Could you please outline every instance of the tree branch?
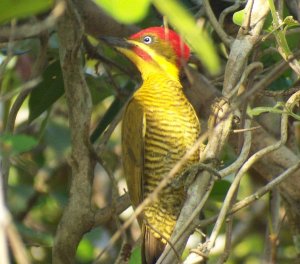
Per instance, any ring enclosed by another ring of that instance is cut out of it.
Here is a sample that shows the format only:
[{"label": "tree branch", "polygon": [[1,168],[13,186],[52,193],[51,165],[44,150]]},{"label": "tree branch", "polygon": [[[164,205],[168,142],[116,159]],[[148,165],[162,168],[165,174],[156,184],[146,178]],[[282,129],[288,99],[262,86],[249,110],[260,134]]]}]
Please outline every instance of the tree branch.
[{"label": "tree branch", "polygon": [[[282,173],[298,162],[299,158],[291,149],[284,145],[277,150],[265,156],[253,165],[253,169],[262,177],[267,181],[271,181],[279,172]],[[300,187],[300,177],[299,179],[300,168],[292,173],[293,174],[280,184],[279,189],[281,194],[284,198],[285,203],[284,204],[288,213],[288,218],[291,224],[294,229],[294,233],[300,233],[300,229],[298,224],[300,220],[300,195],[299,191]],[[199,101],[207,104],[212,103],[215,97],[220,97],[220,92],[205,79],[205,77],[193,70],[191,71],[194,81],[191,87],[185,91],[186,93],[194,105],[196,109],[201,109],[202,117],[208,118],[207,117],[209,113],[206,108],[200,108]],[[255,153],[266,146],[274,144],[277,141],[272,133],[272,129],[268,126],[269,115],[265,115],[265,119],[261,119],[253,122],[253,126],[260,126],[260,128],[253,131],[253,137],[251,149],[251,154]],[[262,79],[258,81],[250,91],[248,95],[252,94],[251,91],[255,88],[256,91],[266,88],[274,78],[275,75],[277,79],[282,74],[288,65],[285,61],[282,61],[265,75]],[[233,137],[233,146],[236,141],[234,136]],[[200,99],[198,101],[194,100],[198,98]]]},{"label": "tree branch", "polygon": [[[284,113],[282,116],[281,125],[281,138],[279,141],[260,150],[256,153],[251,156],[245,163],[239,171],[236,176],[228,191],[221,210],[218,216],[218,218],[211,234],[205,245],[200,244],[198,247],[202,252],[206,254],[210,252],[220,231],[222,225],[229,209],[230,204],[233,197],[239,185],[240,181],[242,177],[245,173],[255,162],[265,156],[265,155],[278,149],[286,142],[287,138],[288,114]],[[300,90],[298,92],[291,96],[289,100],[287,101],[286,106],[287,109],[291,109],[300,99]],[[186,263],[193,263],[194,259],[197,259],[198,262],[201,257],[197,254],[192,252],[187,258]]]},{"label": "tree branch", "polygon": [[226,46],[230,47],[234,39],[225,32],[220,24],[219,24],[217,19],[216,18],[210,5],[210,1],[208,0],[204,0],[204,3],[203,3],[205,10],[206,14],[208,17],[215,31],[216,31],[220,38]]},{"label": "tree branch", "polygon": [[83,35],[83,28],[78,15],[71,1],[66,0],[66,11],[59,21],[57,26],[59,41],[60,61],[63,74],[65,90],[69,114],[69,122],[71,133],[71,138],[72,150],[70,164],[72,171],[72,176],[69,201],[57,229],[53,250],[53,263],[59,264],[74,263],[76,251],[78,245],[84,233],[90,230],[94,225],[94,213],[91,207],[92,181],[95,163],[90,152],[89,133],[89,128],[91,116],[92,104],[90,92],[85,80],[81,63],[81,56],[80,47]]},{"label": "tree branch", "polygon": [[[249,35],[246,35],[244,31],[240,30],[237,38],[232,44],[228,62],[226,66],[223,93],[225,97],[231,93],[231,92],[236,86],[244,71],[248,57],[254,46],[259,39],[258,37],[261,31],[265,17],[268,11],[268,5],[261,0],[255,2],[252,7],[250,0],[244,10],[247,10],[250,23],[250,28]],[[186,201],[177,222],[170,241],[175,247],[175,248],[180,255],[190,234],[189,232],[185,232],[181,238],[179,243],[175,239],[188,218],[195,210],[202,199],[207,196],[206,193],[210,188],[211,180],[211,176],[208,172],[204,171],[195,180],[188,190]],[[225,104],[218,113],[216,124],[217,124],[210,135],[209,141],[200,159],[209,159],[218,157],[219,154],[228,137],[231,128],[232,112],[228,104]],[[166,247],[165,251],[160,258],[158,263],[173,263],[175,256],[174,252],[170,250]]]},{"label": "tree branch", "polygon": [[[300,162],[298,161],[299,162],[295,164],[264,186],[251,195],[236,203],[234,205],[230,211],[226,214],[229,215],[235,213],[240,210],[246,207],[257,200],[264,196],[264,195],[270,191],[275,187],[282,184],[296,172],[299,170],[300,166]],[[201,221],[197,224],[201,227],[203,227],[215,222],[218,216],[217,215]]]}]

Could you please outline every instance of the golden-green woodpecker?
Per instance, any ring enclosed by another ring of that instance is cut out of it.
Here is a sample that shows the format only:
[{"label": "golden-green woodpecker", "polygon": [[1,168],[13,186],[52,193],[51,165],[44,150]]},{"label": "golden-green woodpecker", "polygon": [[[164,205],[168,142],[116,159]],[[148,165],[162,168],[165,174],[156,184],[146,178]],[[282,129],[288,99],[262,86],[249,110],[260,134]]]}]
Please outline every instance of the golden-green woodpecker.
[{"label": "golden-green woodpecker", "polygon": [[[143,30],[122,41],[115,42],[116,48],[133,62],[141,73],[143,82],[139,89],[135,92],[128,104],[124,113],[122,127],[122,153],[123,165],[129,193],[133,206],[137,207],[157,186],[163,178],[167,176],[174,166],[194,144],[200,134],[200,123],[193,108],[185,96],[179,78],[180,67],[189,59],[190,51],[188,47],[174,31],[161,27],[152,27]],[[186,195],[183,180],[176,184],[172,184],[172,180],[182,174],[187,167],[199,161],[199,151],[193,154],[183,168],[179,170],[171,181],[159,194],[157,199],[145,207],[139,220],[142,231],[142,257],[143,263],[151,264],[157,261],[171,235],[184,202]]]}]

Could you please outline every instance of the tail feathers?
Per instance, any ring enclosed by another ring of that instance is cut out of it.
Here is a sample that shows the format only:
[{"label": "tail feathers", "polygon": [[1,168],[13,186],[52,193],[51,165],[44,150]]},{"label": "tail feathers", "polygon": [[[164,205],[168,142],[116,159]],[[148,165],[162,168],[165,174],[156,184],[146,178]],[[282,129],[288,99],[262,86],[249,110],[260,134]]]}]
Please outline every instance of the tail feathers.
[{"label": "tail feathers", "polygon": [[165,244],[159,239],[155,237],[154,236],[149,227],[145,226],[143,226],[143,233],[142,252],[142,263],[145,264],[155,264],[164,250],[165,246]]}]

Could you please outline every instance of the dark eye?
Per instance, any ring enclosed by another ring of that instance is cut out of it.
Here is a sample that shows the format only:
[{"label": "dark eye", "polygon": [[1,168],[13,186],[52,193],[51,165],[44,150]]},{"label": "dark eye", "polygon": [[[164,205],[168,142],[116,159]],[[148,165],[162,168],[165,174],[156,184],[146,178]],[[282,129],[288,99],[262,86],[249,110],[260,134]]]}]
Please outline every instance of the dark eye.
[{"label": "dark eye", "polygon": [[146,44],[148,44],[152,43],[152,37],[148,36],[146,36],[143,38],[143,42]]}]

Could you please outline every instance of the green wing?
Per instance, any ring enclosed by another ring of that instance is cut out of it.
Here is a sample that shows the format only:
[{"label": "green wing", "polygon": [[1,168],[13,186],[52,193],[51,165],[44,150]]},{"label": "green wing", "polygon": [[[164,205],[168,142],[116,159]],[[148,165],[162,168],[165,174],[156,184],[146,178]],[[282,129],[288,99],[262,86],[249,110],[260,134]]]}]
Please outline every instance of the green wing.
[{"label": "green wing", "polygon": [[144,112],[142,107],[133,97],[128,104],[123,117],[122,130],[122,155],[124,172],[126,180],[131,201],[134,207],[137,207],[139,203],[143,200],[143,180],[144,158],[144,143],[146,120]]}]

